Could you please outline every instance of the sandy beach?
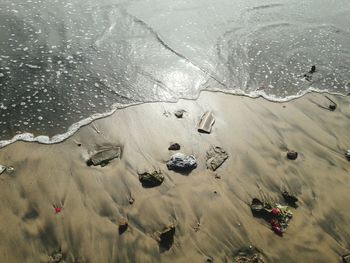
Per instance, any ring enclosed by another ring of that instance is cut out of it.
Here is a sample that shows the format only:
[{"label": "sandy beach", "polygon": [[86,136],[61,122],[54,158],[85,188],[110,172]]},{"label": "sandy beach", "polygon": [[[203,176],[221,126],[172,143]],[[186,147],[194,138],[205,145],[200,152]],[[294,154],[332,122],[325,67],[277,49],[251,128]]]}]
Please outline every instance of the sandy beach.
[{"label": "sandy beach", "polygon": [[[349,97],[327,95],[339,105],[334,112],[319,106],[328,107],[330,102],[323,94],[314,93],[286,103],[270,102],[262,98],[255,99],[212,92],[202,92],[197,100],[181,100],[176,103],[149,103],[118,110],[111,116],[97,120],[81,129],[74,135],[61,143],[49,145],[35,143],[17,142],[0,149],[0,164],[13,167],[13,173],[3,172],[0,176],[0,262],[73,262],[77,263],[140,262],[232,262],[239,249],[251,246],[257,248],[265,262],[342,262],[342,256],[350,252],[350,163],[343,154],[350,146],[350,110]],[[283,237],[276,235],[267,222],[252,215],[250,204],[253,197],[283,204],[281,192],[286,190],[298,197],[298,208],[291,208],[293,217]],[[187,175],[168,170],[166,163],[175,152],[167,150],[171,143],[180,143],[180,152],[189,155],[194,155],[198,163],[197,168]],[[85,163],[97,149],[109,146],[122,146],[122,156],[105,166],[89,166]],[[206,168],[206,152],[213,146],[221,146],[230,156],[214,173]],[[139,173],[161,171],[165,178],[162,184],[156,187],[144,188],[139,181]],[[171,224],[175,225],[174,241],[169,249],[162,248],[157,241],[156,233]],[[216,118],[211,134],[199,133],[196,128],[201,115],[209,109]],[[297,160],[287,160],[286,155],[288,150],[296,150],[299,154]],[[128,220],[127,230],[119,233],[119,223]],[[174,112],[181,109],[186,111],[180,120],[174,116]]]}]

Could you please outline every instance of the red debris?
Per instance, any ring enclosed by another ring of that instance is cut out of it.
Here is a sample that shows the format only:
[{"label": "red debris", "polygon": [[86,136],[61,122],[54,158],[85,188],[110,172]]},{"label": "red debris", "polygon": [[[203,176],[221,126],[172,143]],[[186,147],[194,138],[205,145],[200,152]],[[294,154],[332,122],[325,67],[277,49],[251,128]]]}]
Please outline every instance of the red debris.
[{"label": "red debris", "polygon": [[53,207],[55,208],[55,212],[58,213],[60,213],[62,211],[62,207]]},{"label": "red debris", "polygon": [[272,228],[275,233],[281,236],[283,235],[283,231],[282,228],[277,219],[272,219],[270,222]]},{"label": "red debris", "polygon": [[271,213],[275,216],[281,215],[280,214],[281,212],[279,208],[276,208],[272,209]]}]

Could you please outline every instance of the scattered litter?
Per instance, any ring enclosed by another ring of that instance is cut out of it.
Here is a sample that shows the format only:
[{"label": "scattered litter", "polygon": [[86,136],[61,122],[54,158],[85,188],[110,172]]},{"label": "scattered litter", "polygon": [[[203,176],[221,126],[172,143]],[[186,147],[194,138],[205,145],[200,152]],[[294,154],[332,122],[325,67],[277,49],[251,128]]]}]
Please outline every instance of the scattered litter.
[{"label": "scattered litter", "polygon": [[298,155],[299,154],[295,151],[292,150],[287,152],[287,157],[289,160],[293,160],[297,159]]},{"label": "scattered litter", "polygon": [[0,165],[0,175],[4,172],[9,175],[11,175],[14,171],[15,169],[14,168],[10,166]]},{"label": "scattered litter", "polygon": [[122,152],[121,147],[113,147],[111,148],[102,150],[98,152],[92,156],[90,158],[87,162],[88,167],[89,166],[93,165],[95,166],[99,165],[102,167],[106,165],[112,160],[116,158],[121,158],[121,154]]},{"label": "scattered litter", "polygon": [[[346,157],[349,162],[350,160],[350,149],[348,149],[345,154]],[[1,175],[1,171],[0,173]]]},{"label": "scattered litter", "polygon": [[234,263],[264,263],[264,261],[261,255],[257,249],[251,246],[247,247],[245,247],[240,249],[236,254],[236,255],[233,260]]},{"label": "scattered litter", "polygon": [[253,215],[259,217],[263,218],[268,222],[269,222],[273,231],[278,235],[283,236],[283,234],[286,230],[288,226],[288,223],[292,217],[293,213],[289,210],[288,206],[283,206],[279,204],[272,205],[272,204],[265,202],[263,202],[256,198],[255,197],[252,201],[251,208]]},{"label": "scattered litter", "polygon": [[183,110],[178,110],[174,112],[174,115],[178,118],[183,118],[183,114],[187,111]]},{"label": "scattered litter", "polygon": [[285,191],[281,193],[283,194],[282,195],[287,204],[293,207],[296,207],[297,206],[296,202],[298,202],[298,198],[286,191]]},{"label": "scattered litter", "polygon": [[151,173],[147,172],[140,174],[139,175],[139,180],[141,183],[143,187],[153,187],[158,186],[164,181],[164,177],[160,171],[154,171]]},{"label": "scattered litter", "polygon": [[124,218],[120,220],[118,226],[119,233],[120,235],[124,233],[128,228],[128,220]]},{"label": "scattered litter", "polygon": [[211,147],[210,150],[207,151],[207,159],[206,164],[207,168],[212,170],[213,171],[214,171],[221,166],[228,157],[228,155],[226,151],[220,147],[218,146],[214,146],[216,147]]},{"label": "scattered litter", "polygon": [[168,150],[177,151],[175,150],[180,150],[181,147],[180,144],[176,143],[171,144],[168,148]]},{"label": "scattered litter", "polygon": [[212,127],[215,121],[215,120],[211,111],[208,111],[204,113],[201,118],[198,125],[198,132],[211,133]]},{"label": "scattered litter", "polygon": [[172,224],[163,229],[162,231],[156,233],[156,239],[161,247],[169,250],[172,245],[174,240],[175,230],[175,226],[176,225]]},{"label": "scattered litter", "polygon": [[177,153],[173,155],[172,155],[170,159],[167,163],[167,166],[169,170],[178,171],[189,171],[195,169],[197,166],[197,162],[194,156],[192,155],[187,156],[187,155],[181,153]]}]

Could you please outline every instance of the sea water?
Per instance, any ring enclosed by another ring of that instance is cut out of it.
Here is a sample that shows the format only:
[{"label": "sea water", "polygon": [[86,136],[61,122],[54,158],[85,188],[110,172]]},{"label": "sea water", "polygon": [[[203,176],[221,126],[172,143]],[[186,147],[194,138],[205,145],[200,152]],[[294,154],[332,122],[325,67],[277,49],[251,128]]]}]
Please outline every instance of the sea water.
[{"label": "sea water", "polygon": [[[200,0],[22,0],[0,0],[0,147],[19,139],[47,143],[60,142],[92,120],[108,115],[118,108],[140,103],[158,101],[175,101],[181,98],[196,99],[201,90],[215,90],[254,97],[261,96],[274,101],[286,101],[313,91],[347,94],[350,86],[350,2],[346,0]],[[312,74],[308,73],[314,64],[317,71]],[[312,78],[305,78],[305,74],[309,74]]]}]

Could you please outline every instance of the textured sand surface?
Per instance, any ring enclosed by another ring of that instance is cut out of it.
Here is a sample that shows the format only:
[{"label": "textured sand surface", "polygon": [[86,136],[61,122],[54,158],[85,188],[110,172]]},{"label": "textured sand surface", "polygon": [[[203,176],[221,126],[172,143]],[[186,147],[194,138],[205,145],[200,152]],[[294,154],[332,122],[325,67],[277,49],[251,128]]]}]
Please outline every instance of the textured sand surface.
[{"label": "textured sand surface", "polygon": [[[339,104],[334,113],[318,106],[328,106],[329,102],[322,94],[311,94],[287,103],[273,103],[265,100],[214,93],[203,92],[197,101],[182,100],[177,103],[157,103],[140,105],[120,110],[111,116],[84,127],[73,136],[62,143],[54,145],[17,142],[0,150],[0,164],[13,166],[16,170],[11,174],[0,174],[0,262],[52,262],[48,257],[59,250],[63,257],[60,262],[204,262],[210,257],[215,262],[231,262],[238,248],[252,245],[262,252],[265,262],[341,262],[341,255],[350,252],[350,164],[343,155],[350,144],[350,97],[330,97]],[[253,197],[279,202],[283,202],[280,192],[286,189],[299,197],[299,207],[293,210],[294,216],[284,236],[280,237],[273,233],[266,222],[252,216],[249,205]],[[165,164],[172,154],[167,148],[173,141],[180,144],[182,153],[195,155],[199,166],[189,174],[184,175],[168,170]],[[96,148],[110,145],[123,145],[123,154],[121,160],[115,160],[105,167],[86,166],[86,161]],[[229,158],[215,173],[207,170],[205,164],[206,152],[211,146],[221,146],[228,152]],[[174,243],[169,250],[160,248],[153,234],[171,223],[176,223]],[[157,169],[163,172],[165,180],[159,187],[143,188],[138,179],[138,173]],[[199,134],[195,128],[201,115],[205,110],[212,110],[216,120],[211,134]],[[129,228],[123,234],[118,234],[118,222],[128,218]],[[292,162],[285,157],[288,150],[299,151],[299,158]],[[181,109],[186,110],[183,119],[177,119],[172,112]],[[63,207],[61,213],[55,213],[56,206]],[[129,197],[136,201],[130,205]],[[215,178],[216,173],[221,179]]]}]

